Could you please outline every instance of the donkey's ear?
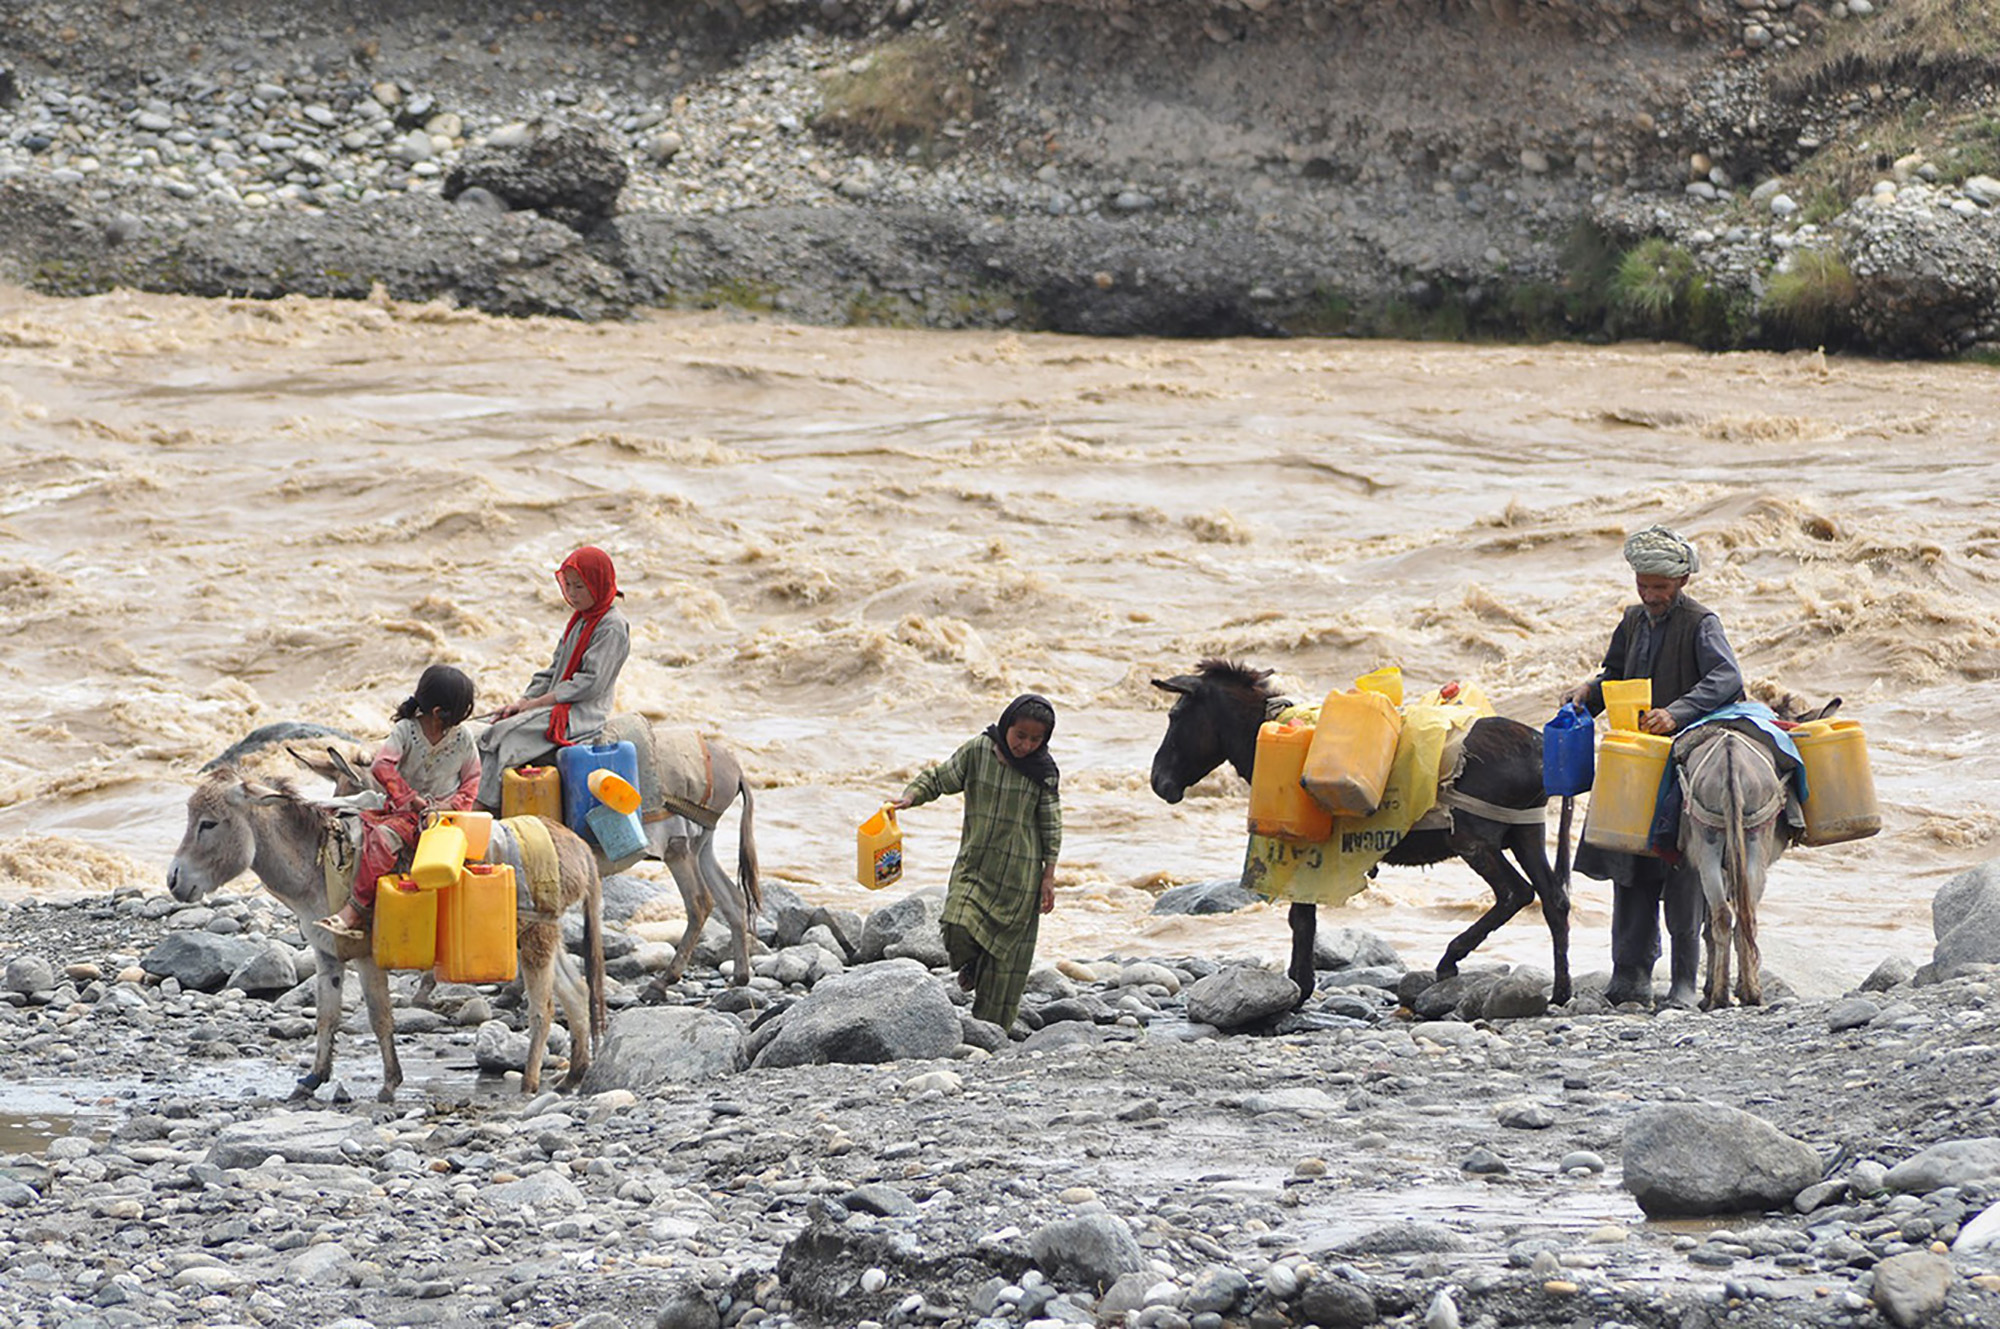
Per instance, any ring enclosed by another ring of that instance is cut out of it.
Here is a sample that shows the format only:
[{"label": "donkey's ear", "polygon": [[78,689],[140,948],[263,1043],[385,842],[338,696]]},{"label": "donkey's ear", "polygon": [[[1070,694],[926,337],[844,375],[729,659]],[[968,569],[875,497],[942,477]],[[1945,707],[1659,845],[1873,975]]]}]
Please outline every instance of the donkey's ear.
[{"label": "donkey's ear", "polygon": [[330,748],[326,749],[327,756],[330,760],[319,758],[288,745],[285,750],[300,766],[315,775],[332,781],[337,770],[338,755]]},{"label": "donkey's ear", "polygon": [[1832,718],[1842,705],[1842,698],[1836,697],[1831,699],[1816,709],[1798,718],[1802,722],[1828,719]]},{"label": "donkey's ear", "polygon": [[1183,695],[1187,695],[1193,692],[1200,681],[1196,676],[1182,675],[1165,680],[1151,679],[1152,686],[1167,692]]},{"label": "donkey's ear", "polygon": [[358,788],[365,788],[369,782],[366,776],[359,772],[348,756],[333,748],[328,746],[327,753],[333,768],[343,779]]}]

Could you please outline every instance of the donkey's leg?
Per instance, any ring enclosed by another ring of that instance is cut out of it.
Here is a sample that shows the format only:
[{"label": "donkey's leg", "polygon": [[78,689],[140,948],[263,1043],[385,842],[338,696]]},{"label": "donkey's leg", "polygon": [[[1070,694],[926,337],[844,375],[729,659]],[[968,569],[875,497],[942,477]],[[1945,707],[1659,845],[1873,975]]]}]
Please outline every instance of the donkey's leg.
[{"label": "donkey's leg", "polygon": [[1757,909],[1762,893],[1764,866],[1770,859],[1770,847],[1766,838],[1778,834],[1775,822],[1765,827],[1747,832],[1746,864],[1743,873],[1743,891],[1737,902],[1736,935],[1739,971],[1737,980],[1739,1000],[1746,1006],[1762,1005],[1761,972],[1761,956],[1757,935]]},{"label": "donkey's leg", "polygon": [[1506,847],[1541,901],[1542,912],[1551,937],[1553,978],[1551,998],[1552,1004],[1565,1004],[1572,999],[1572,983],[1569,960],[1570,918],[1571,907],[1567,879],[1559,875],[1547,860],[1544,825],[1536,823],[1512,828],[1506,838]]},{"label": "donkey's leg", "polygon": [[1290,906],[1288,917],[1292,938],[1291,962],[1288,971],[1298,990],[1298,998],[1293,1009],[1301,1008],[1316,989],[1315,949],[1316,941],[1317,906],[1309,903],[1295,903]]},{"label": "donkey's leg", "polygon": [[582,978],[576,971],[566,950],[557,949],[552,967],[554,992],[562,1007],[565,1024],[569,1031],[571,1048],[569,1069],[561,1084],[563,1089],[572,1089],[581,1083],[590,1064],[593,1034],[587,988]]},{"label": "donkey's leg", "polygon": [[377,1096],[379,1102],[394,1102],[395,1093],[403,1078],[394,1043],[394,1024],[387,973],[367,958],[356,960],[361,972],[364,997],[372,1029],[381,1052],[383,1068],[383,1084]]},{"label": "donkey's leg", "polygon": [[537,922],[522,930],[519,940],[520,968],[529,1020],[529,1043],[522,1081],[523,1093],[530,1094],[538,1092],[553,1013],[551,997],[557,950],[561,944],[559,924]]},{"label": "donkey's leg", "polygon": [[345,964],[331,952],[315,947],[316,1048],[313,1069],[309,1074],[298,1079],[291,1098],[295,1100],[308,1098],[330,1079],[334,1057],[334,1045],[342,1014],[342,993]]},{"label": "donkey's leg", "polygon": [[663,987],[678,981],[686,969],[712,908],[706,885],[701,880],[689,840],[685,837],[675,836],[665,840],[661,853],[682,895],[686,916],[686,926],[667,969],[655,985]]},{"label": "donkey's leg", "polygon": [[1711,898],[1705,937],[1707,972],[1701,1005],[1705,1011],[1729,1006],[1730,940],[1732,929],[1727,903]]},{"label": "donkey's leg", "polygon": [[707,889],[707,896],[731,931],[735,967],[732,982],[738,986],[746,985],[751,977],[749,950],[754,921],[750,916],[749,905],[737,883],[731,881],[715,857],[712,830],[704,829],[696,841],[696,867]]},{"label": "donkey's leg", "polygon": [[1502,855],[1498,842],[1481,840],[1465,846],[1463,858],[1494,892],[1495,902],[1468,928],[1450,943],[1435,972],[1441,980],[1456,975],[1459,963],[1476,949],[1490,934],[1508,921],[1534,898],[1534,888]]}]

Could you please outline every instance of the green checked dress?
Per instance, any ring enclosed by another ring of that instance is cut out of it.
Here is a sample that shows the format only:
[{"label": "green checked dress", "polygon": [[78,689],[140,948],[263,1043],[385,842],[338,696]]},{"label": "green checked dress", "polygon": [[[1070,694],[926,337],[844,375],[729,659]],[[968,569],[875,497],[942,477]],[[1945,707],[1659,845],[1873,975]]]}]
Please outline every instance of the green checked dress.
[{"label": "green checked dress", "polygon": [[952,870],[941,927],[953,967],[973,966],[976,1018],[1011,1027],[1033,962],[1040,920],[1040,883],[1044,868],[1058,860],[1062,831],[1059,794],[1007,765],[985,733],[966,742],[943,764],[927,769],[908,785],[904,795],[914,807],[948,794],[964,793],[965,806],[959,851]]}]

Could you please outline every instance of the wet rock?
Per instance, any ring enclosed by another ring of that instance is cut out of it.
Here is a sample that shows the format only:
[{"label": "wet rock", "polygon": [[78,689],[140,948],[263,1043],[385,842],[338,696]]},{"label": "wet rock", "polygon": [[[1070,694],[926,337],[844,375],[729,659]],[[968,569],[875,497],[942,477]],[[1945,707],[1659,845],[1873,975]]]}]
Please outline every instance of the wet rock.
[{"label": "wet rock", "polygon": [[1942,1310],[1956,1277],[1952,1261],[1927,1251],[1910,1251],[1887,1258],[1876,1266],[1873,1299],[1890,1321],[1901,1329],[1916,1329]]},{"label": "wet rock", "polygon": [[1789,1206],[1800,1191],[1820,1179],[1821,1161],[1813,1147],[1783,1134],[1762,1119],[1734,1108],[1710,1104],[1666,1104],[1643,1109],[1626,1128],[1624,1138],[1624,1186],[1650,1216],[1705,1215]]},{"label": "wet rock", "polygon": [[1240,879],[1227,878],[1172,887],[1160,894],[1150,911],[1156,915],[1208,915],[1234,912],[1257,903],[1259,898],[1242,887]]},{"label": "wet rock", "polygon": [[733,1017],[692,1007],[631,1008],[618,1014],[585,1075],[584,1089],[593,1093],[619,1087],[642,1093],[662,1085],[688,1083],[734,1074],[748,1064],[744,1026]]},{"label": "wet rock", "polygon": [[1889,1169],[1885,1179],[1888,1188],[1896,1192],[1927,1194],[1947,1186],[1961,1186],[2000,1179],[2000,1138],[1981,1137],[1950,1141],[1929,1147]]},{"label": "wet rock", "polygon": [[259,944],[240,937],[226,937],[204,931],[183,931],[169,934],[143,956],[140,963],[147,973],[176,980],[182,988],[205,992],[218,991],[225,985],[231,974],[254,958],[260,949]]},{"label": "wet rock", "polygon": [[1299,1311],[1306,1323],[1326,1329],[1362,1329],[1377,1322],[1378,1312],[1374,1298],[1368,1291],[1346,1280],[1335,1278],[1315,1278],[1305,1288],[1299,1299]]},{"label": "wet rock", "polygon": [[[493,1072],[522,1071],[526,1069],[531,1040],[527,1032],[514,1030],[504,1021],[496,1019],[481,1024],[476,1030],[473,1049],[475,1061],[482,1070]],[[552,1057],[566,1056],[569,1049],[569,1035],[564,1025],[552,1022],[545,1052]]]},{"label": "wet rock", "polygon": [[1033,1232],[1028,1245],[1034,1262],[1051,1276],[1098,1289],[1112,1285],[1121,1275],[1142,1270],[1146,1262],[1137,1240],[1123,1221],[1108,1214],[1089,1214],[1050,1223]]},{"label": "wet rock", "polygon": [[255,1168],[274,1156],[294,1164],[344,1164],[383,1147],[389,1137],[367,1122],[337,1112],[281,1110],[253,1120],[234,1123],[223,1128],[207,1151],[205,1161],[221,1169]]},{"label": "wet rock", "polygon": [[232,971],[225,980],[225,987],[234,988],[253,995],[274,993],[289,990],[299,981],[293,950],[281,942],[270,941],[256,948],[255,953]]},{"label": "wet rock", "polygon": [[1371,930],[1357,927],[1319,928],[1314,935],[1314,969],[1337,971],[1382,968],[1404,971],[1408,968],[1395,947]]},{"label": "wet rock", "polygon": [[1189,1020],[1209,1024],[1227,1032],[1263,1023],[1292,1009],[1299,997],[1297,985],[1286,975],[1258,967],[1236,966],[1199,980],[1186,991],[1186,1009]]},{"label": "wet rock", "polygon": [[[446,178],[443,195],[449,199],[472,187],[485,188],[515,209],[530,209],[577,230],[587,230],[612,216],[630,172],[608,130],[595,124],[544,121],[534,125],[525,143],[500,145],[491,138],[484,145],[470,149]],[[428,146],[429,136],[412,133],[410,140],[422,137]]]},{"label": "wet rock", "polygon": [[941,983],[924,967],[905,958],[856,968],[822,982],[812,993],[778,1017],[776,1034],[755,1053],[755,1066],[774,1067],[832,1062],[871,1063],[949,1055],[959,1045],[960,1021]]},{"label": "wet rock", "polygon": [[868,964],[887,958],[906,956],[931,964],[927,957],[935,953],[938,968],[946,962],[939,922],[945,897],[942,890],[933,889],[913,893],[869,914],[863,927],[854,958],[855,963]]},{"label": "wet rock", "polygon": [[1480,1003],[1482,1018],[1493,1019],[1536,1018],[1548,1014],[1554,976],[1530,966],[1521,966],[1499,976],[1484,992]]}]

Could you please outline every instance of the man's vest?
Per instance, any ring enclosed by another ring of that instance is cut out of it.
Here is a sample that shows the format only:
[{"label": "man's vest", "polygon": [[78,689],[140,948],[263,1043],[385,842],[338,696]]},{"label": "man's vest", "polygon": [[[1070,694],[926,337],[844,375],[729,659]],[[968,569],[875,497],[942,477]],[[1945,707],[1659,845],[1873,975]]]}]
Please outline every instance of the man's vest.
[{"label": "man's vest", "polygon": [[1652,706],[1660,709],[1682,698],[1700,682],[1703,676],[1697,660],[1696,643],[1700,622],[1712,612],[1685,594],[1678,595],[1662,621],[1651,629],[1662,637],[1649,675],[1641,655],[1641,634],[1646,626],[1646,608],[1637,604],[1626,610],[1618,630],[1623,637],[1625,652],[1623,661],[1605,673],[1607,678],[1632,679],[1651,676],[1652,682]]}]

